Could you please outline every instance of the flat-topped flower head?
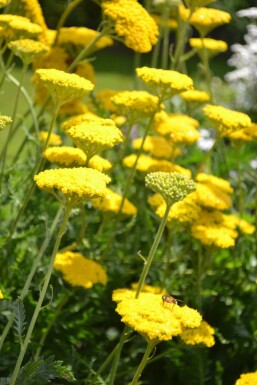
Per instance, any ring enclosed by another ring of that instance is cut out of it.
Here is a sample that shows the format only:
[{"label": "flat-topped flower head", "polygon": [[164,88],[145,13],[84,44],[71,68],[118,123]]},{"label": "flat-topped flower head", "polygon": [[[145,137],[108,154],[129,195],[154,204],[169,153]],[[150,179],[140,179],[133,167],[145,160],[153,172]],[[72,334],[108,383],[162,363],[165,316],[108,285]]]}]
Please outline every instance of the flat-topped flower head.
[{"label": "flat-topped flower head", "polygon": [[35,71],[37,80],[46,88],[56,104],[59,106],[63,104],[71,101],[77,98],[81,98],[89,92],[93,90],[94,86],[90,81],[79,76],[75,74],[71,74],[55,69],[39,69]]},{"label": "flat-topped flower head", "polygon": [[110,119],[100,119],[95,120],[95,119],[86,121],[78,125],[70,127],[65,131],[68,136],[72,138],[77,147],[78,147],[84,151],[88,159],[104,150],[111,148],[116,145],[123,141],[123,135],[121,131],[117,128],[114,122]]},{"label": "flat-topped flower head", "polygon": [[249,127],[251,124],[251,120],[249,116],[243,113],[232,110],[226,108],[221,106],[211,105],[207,105],[202,109],[205,115],[211,122],[214,128],[218,131],[221,136],[227,135],[228,133]]},{"label": "flat-topped flower head", "polygon": [[202,37],[206,36],[206,35],[214,29],[224,24],[225,24],[229,23],[231,19],[231,15],[227,12],[214,8],[206,8],[202,7],[204,8],[198,8],[192,15],[190,19],[190,24],[194,26]]},{"label": "flat-topped flower head", "polygon": [[0,18],[0,26],[4,26],[4,36],[7,41],[16,40],[24,38],[35,38],[39,36],[42,32],[42,28],[38,24],[32,23],[29,19],[25,17],[8,14],[2,14]]},{"label": "flat-topped flower head", "polygon": [[148,174],[145,179],[146,185],[147,187],[152,189],[155,192],[160,194],[164,199],[169,206],[175,203],[184,199],[185,197],[196,189],[196,185],[194,181],[186,176],[182,174],[175,172],[154,172]]},{"label": "flat-topped flower head", "polygon": [[137,0],[117,0],[113,1],[103,1],[102,3],[103,13],[114,25],[115,32],[117,36],[123,39],[126,46],[137,52],[145,53],[151,51],[153,46],[157,43],[158,33],[158,27],[156,23],[143,6],[137,2]]},{"label": "flat-topped flower head", "polygon": [[12,50],[13,51],[15,55],[19,56],[24,64],[27,65],[29,64],[37,57],[47,53],[49,50],[48,46],[40,42],[29,39],[21,39],[19,40],[12,41],[8,44],[8,48]]},{"label": "flat-topped flower head", "polygon": [[199,7],[204,7],[209,4],[217,0],[186,0],[186,4],[189,8],[193,10]]},{"label": "flat-topped flower head", "polygon": [[180,95],[182,99],[189,103],[202,103],[210,101],[210,96],[206,91],[194,90],[190,90],[182,93]]},{"label": "flat-topped flower head", "polygon": [[191,47],[196,49],[200,57],[204,54],[205,51],[207,51],[208,56],[211,58],[220,53],[225,52],[227,51],[228,47],[227,43],[225,41],[213,39],[211,38],[190,38],[189,40],[189,44]]},{"label": "flat-topped flower head", "polygon": [[257,371],[255,372],[245,373],[240,375],[240,378],[236,381],[235,385],[257,385]]},{"label": "flat-topped flower head", "polygon": [[148,292],[141,292],[139,298],[131,298],[130,295],[125,292],[118,296],[114,292],[113,299],[119,303],[116,308],[116,312],[122,316],[121,321],[139,333],[148,340],[158,342],[171,340],[175,336],[180,335],[184,329],[189,327],[192,328],[200,326],[202,317],[197,311],[186,306],[181,307],[177,305],[169,304],[163,304],[162,297],[161,295]]},{"label": "flat-topped flower head", "polygon": [[2,115],[0,113],[0,131],[1,131],[7,127],[12,121],[12,118],[8,116]]},{"label": "flat-topped flower head", "polygon": [[159,69],[146,67],[136,69],[137,76],[151,89],[154,94],[158,96],[161,101],[168,99],[175,95],[187,90],[193,89],[193,80],[189,77],[176,71]]},{"label": "flat-topped flower head", "polygon": [[122,195],[119,194],[108,188],[107,189],[107,193],[105,197],[103,198],[99,198],[92,200],[92,202],[93,206],[101,211],[106,212],[113,213],[117,214],[119,212],[126,216],[131,216],[136,215],[137,211],[137,208],[127,199],[125,199],[122,208],[120,212],[120,208],[123,199]]},{"label": "flat-topped flower head", "polygon": [[212,347],[215,343],[214,336],[214,329],[205,321],[201,321],[201,323],[199,327],[193,328],[192,329],[188,328],[182,331],[180,335],[180,337],[186,344],[191,345],[200,345],[198,344],[204,345],[208,347]]},{"label": "flat-topped flower head", "polygon": [[90,288],[94,285],[99,283],[105,285],[106,285],[107,281],[107,276],[105,271],[103,267],[99,264],[94,261],[84,257],[83,255],[77,252],[68,251],[61,253],[57,253],[54,264],[54,268],[59,271],[63,274],[63,279],[73,286],[80,286],[86,289]]},{"label": "flat-topped flower head", "polygon": [[40,189],[48,191],[56,196],[56,191],[60,193],[65,199],[65,203],[73,206],[79,204],[84,200],[99,197],[103,197],[107,194],[106,185],[110,182],[110,178],[106,175],[96,170],[89,168],[81,168],[67,168],[46,170],[33,177],[37,185]]},{"label": "flat-topped flower head", "polygon": [[129,122],[135,122],[151,116],[158,111],[159,111],[161,107],[159,102],[159,98],[145,91],[124,91],[118,93],[110,99],[117,106],[119,113],[125,116]]}]

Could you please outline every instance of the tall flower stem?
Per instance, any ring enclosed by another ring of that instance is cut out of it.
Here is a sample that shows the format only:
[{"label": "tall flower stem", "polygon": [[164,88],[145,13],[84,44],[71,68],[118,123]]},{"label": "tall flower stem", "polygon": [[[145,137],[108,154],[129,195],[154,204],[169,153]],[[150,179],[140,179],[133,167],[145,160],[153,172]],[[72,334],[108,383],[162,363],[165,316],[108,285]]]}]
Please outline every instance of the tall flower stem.
[{"label": "tall flower stem", "polygon": [[171,65],[171,69],[180,71],[182,63],[181,62],[181,58],[183,57],[187,35],[189,24],[190,19],[192,14],[192,10],[190,10],[189,14],[186,20],[187,21],[182,21],[180,15],[179,18],[179,22],[177,30],[177,35],[175,51],[173,56]]},{"label": "tall flower stem", "polygon": [[151,265],[158,246],[162,236],[165,226],[166,225],[168,216],[171,207],[172,206],[167,204],[166,207],[164,215],[161,221],[160,225],[153,243],[151,248],[147,259],[144,265],[143,270],[140,277],[136,293],[135,298],[138,298],[145,282],[146,277]]},{"label": "tall flower stem", "polygon": [[11,137],[14,125],[18,107],[19,99],[21,91],[21,89],[25,74],[27,69],[27,65],[24,64],[21,71],[18,89],[14,103],[14,106],[12,116],[12,122],[9,128],[9,130],[6,141],[3,147],[1,171],[0,176],[0,189],[1,191],[2,182],[6,160],[7,155],[10,142],[10,137]]},{"label": "tall flower stem", "polygon": [[10,385],[14,385],[16,382],[23,360],[35,326],[38,317],[48,288],[52,273],[55,259],[57,252],[58,252],[61,240],[66,230],[68,220],[72,207],[73,206],[66,206],[65,209],[64,215],[54,246],[47,272],[45,277],[43,286],[40,292],[39,298],[31,320],[25,337],[23,342],[21,346],[20,353],[18,358],[11,378]]},{"label": "tall flower stem", "polygon": [[208,92],[210,97],[210,101],[212,101],[213,98],[211,80],[212,82],[212,76],[210,67],[209,62],[208,50],[204,44],[204,38],[205,37],[201,36],[201,43],[203,48],[202,53],[200,56],[206,79],[206,83]]},{"label": "tall flower stem", "polygon": [[60,18],[57,24],[56,31],[56,35],[54,43],[54,45],[56,45],[58,44],[58,40],[61,28],[62,28],[71,12],[84,0],[73,0],[65,9]]},{"label": "tall flower stem", "polygon": [[156,345],[157,344],[156,341],[150,341],[152,340],[148,341],[146,349],[142,359],[139,365],[132,381],[130,385],[137,385],[139,379],[146,365],[150,355],[152,351]]},{"label": "tall flower stem", "polygon": [[[48,234],[46,236],[42,244],[38,254],[36,258],[34,260],[32,267],[19,297],[20,300],[23,300],[26,296],[28,292],[33,278],[38,267],[40,261],[49,243],[58,223],[63,211],[63,207],[61,205],[60,207],[53,222]],[[7,323],[3,332],[0,338],[0,352],[1,350],[4,342],[14,321],[14,315],[12,314],[9,319],[8,323]]]},{"label": "tall flower stem", "polygon": [[164,7],[161,15],[161,19],[164,24],[163,27],[162,34],[163,38],[162,53],[162,67],[163,69],[167,69],[168,68],[169,54],[169,28],[167,24],[168,24],[169,15],[170,11],[169,7]]},{"label": "tall flower stem", "polygon": [[242,216],[244,208],[244,204],[243,187],[243,177],[242,173],[241,154],[241,147],[240,143],[236,144],[235,143],[236,151],[236,155],[237,175],[237,205],[238,211],[240,216]]},{"label": "tall flower stem", "polygon": [[[31,184],[28,189],[24,199],[21,207],[11,227],[9,235],[6,241],[7,244],[11,239],[16,229],[18,223],[22,215],[26,208],[33,193],[35,188],[35,184],[33,180]],[[60,107],[61,106],[57,105],[54,112],[50,126],[48,133],[48,135],[45,143],[44,146],[40,160],[36,168],[35,173],[36,174],[37,174],[42,171],[45,163],[45,159],[43,157],[43,152],[47,149],[52,131],[55,124],[58,113]]]}]

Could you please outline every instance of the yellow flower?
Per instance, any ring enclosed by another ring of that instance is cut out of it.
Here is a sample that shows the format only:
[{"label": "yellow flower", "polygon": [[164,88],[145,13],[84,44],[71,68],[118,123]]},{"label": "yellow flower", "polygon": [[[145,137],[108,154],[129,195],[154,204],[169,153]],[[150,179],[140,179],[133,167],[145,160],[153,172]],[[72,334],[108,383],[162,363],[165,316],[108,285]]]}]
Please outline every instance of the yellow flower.
[{"label": "yellow flower", "polygon": [[251,224],[245,220],[236,216],[237,215],[228,215],[227,218],[232,224],[233,225],[240,229],[240,231],[244,233],[249,235],[253,234],[255,230],[255,226]]},{"label": "yellow flower", "polygon": [[192,224],[191,229],[191,233],[193,237],[199,240],[203,244],[209,246],[214,245],[221,248],[227,248],[231,247],[235,245],[235,240],[238,236],[238,233],[235,229],[236,225],[229,215],[225,215],[218,211],[214,211],[210,212],[205,210],[202,210],[197,220]]},{"label": "yellow flower", "polygon": [[193,88],[193,82],[191,78],[186,75],[180,73],[176,71],[167,70],[145,67],[136,69],[137,76],[151,89],[153,93],[159,97],[162,101],[170,98],[175,95],[185,91]]},{"label": "yellow flower", "polygon": [[171,142],[178,144],[182,144],[189,145],[196,142],[200,138],[200,133],[196,129],[199,125],[198,121],[186,115],[178,114],[168,114],[163,111],[156,114],[154,120],[152,128],[159,134],[165,136],[170,139]]},{"label": "yellow flower", "polygon": [[27,65],[31,63],[37,56],[40,56],[44,54],[48,51],[48,47],[44,44],[40,42],[29,39],[19,39],[21,40],[16,40],[11,42],[8,44],[8,48],[12,50],[14,54],[20,57],[23,63]]},{"label": "yellow flower", "polygon": [[209,101],[210,101],[210,96],[207,92],[198,90],[190,90],[182,93],[180,95],[185,101],[189,103],[192,102],[203,103]]},{"label": "yellow flower", "polygon": [[54,264],[55,269],[62,272],[64,280],[68,282],[71,286],[81,286],[87,289],[98,283],[106,285],[107,281],[107,276],[105,271],[103,267],[99,264],[94,261],[84,257],[82,254],[75,252],[68,251],[63,253],[57,253]]},{"label": "yellow flower", "polygon": [[143,7],[142,5],[135,0],[117,0],[113,1],[103,1],[102,6],[104,15],[110,19],[114,24],[115,33],[124,40],[124,44],[135,51],[143,53],[151,51],[153,45],[157,44],[158,31],[158,27],[156,23],[153,19]]},{"label": "yellow flower", "polygon": [[125,91],[117,93],[111,100],[118,108],[120,114],[124,115],[128,121],[133,122],[144,119],[144,118],[152,116],[155,113],[160,110],[159,99],[158,97],[152,95],[145,91]]},{"label": "yellow flower", "polygon": [[257,371],[255,372],[241,374],[239,379],[236,381],[235,385],[257,385]]},{"label": "yellow flower", "polygon": [[212,347],[215,343],[214,336],[214,330],[207,322],[203,321],[202,321],[199,327],[193,328],[192,329],[188,328],[182,331],[180,335],[180,337],[186,344],[191,345],[202,344],[208,347]]},{"label": "yellow flower", "polygon": [[[160,287],[144,284],[142,287],[142,288],[141,292],[145,292],[150,293],[161,295],[168,295],[168,292]],[[138,283],[133,283],[132,282],[131,287],[133,291],[134,295],[132,298],[135,297],[136,291],[138,287]],[[114,292],[115,292],[114,290],[113,294],[114,296]],[[115,301],[118,302],[116,299]],[[114,300],[114,298],[112,299]]]},{"label": "yellow flower", "polygon": [[[106,196],[103,198],[98,198],[93,200],[92,203],[94,207],[104,212],[111,212],[116,214],[118,213],[120,209],[121,203],[123,199],[122,195],[116,193],[110,189],[108,187]],[[121,213],[127,216],[131,216],[136,215],[137,211],[137,208],[127,199],[125,199],[123,206],[121,210]]]},{"label": "yellow flower", "polygon": [[102,119],[98,117],[98,116],[91,112],[87,111],[87,112],[72,117],[67,120],[63,123],[62,123],[61,127],[65,132],[69,130],[71,127],[79,125],[83,123],[89,123],[93,120],[96,120],[98,121]]},{"label": "yellow flower", "polygon": [[122,142],[123,138],[122,132],[117,128],[112,120],[108,119],[100,119],[86,121],[78,125],[71,127],[65,131],[68,136],[72,138],[77,147],[81,148],[85,153],[89,159],[93,156]]},{"label": "yellow flower", "polygon": [[11,117],[3,115],[0,114],[0,131],[1,131],[9,125],[12,121]]},{"label": "yellow flower", "polygon": [[68,63],[69,57],[68,55],[63,48],[59,47],[52,47],[46,54],[35,59],[33,63],[34,69],[44,68],[49,69],[53,68],[56,69],[60,70],[65,71],[68,69]]},{"label": "yellow flower", "polygon": [[31,22],[28,18],[20,16],[13,15],[7,14],[2,14],[0,18],[0,25],[4,27],[5,28],[4,33],[5,38],[9,41],[12,40],[16,40],[24,38],[36,38],[42,32],[42,28],[37,24]]},{"label": "yellow flower", "polygon": [[23,8],[25,16],[29,19],[34,23],[40,25],[44,34],[47,30],[47,26],[43,15],[42,9],[38,1],[39,0],[20,0],[19,2],[19,6]]},{"label": "yellow flower", "polygon": [[125,292],[122,299],[118,300],[116,295],[114,294],[114,300],[118,301],[116,312],[122,316],[122,322],[123,322],[149,340],[152,340],[157,342],[170,340],[175,336],[181,334],[183,329],[189,327],[198,327],[201,322],[201,316],[197,311],[186,306],[182,307],[172,304],[172,307],[168,304],[163,305],[161,295],[147,292],[141,292],[139,299],[131,298],[126,298],[126,292]]},{"label": "yellow flower", "polygon": [[35,71],[35,73],[38,80],[48,91],[52,97],[55,103],[59,106],[63,104],[71,101],[77,98],[81,98],[89,92],[93,90],[94,86],[91,82],[75,74],[70,74],[63,71],[58,70],[54,69],[39,69]]},{"label": "yellow flower", "polygon": [[55,189],[63,195],[67,203],[73,206],[78,204],[85,199],[100,197],[104,197],[107,193],[106,188],[106,184],[110,182],[110,178],[106,175],[96,170],[89,168],[64,168],[60,169],[46,170],[33,177],[38,187],[51,193],[55,193]]},{"label": "yellow flower", "polygon": [[[170,142],[164,138],[159,136],[150,136],[148,135],[145,139],[143,147],[143,151],[149,152],[150,153],[154,156],[158,158],[174,158],[180,155],[182,151],[178,148],[174,147],[171,142]],[[142,144],[143,138],[138,138],[133,140],[132,144],[133,148],[138,149],[140,149]]]},{"label": "yellow flower", "polygon": [[189,8],[194,9],[200,7],[204,7],[209,4],[215,1],[216,0],[186,0],[186,3]]},{"label": "yellow flower", "polygon": [[214,127],[219,133],[221,136],[226,135],[231,132],[245,128],[250,126],[251,120],[249,116],[243,113],[232,110],[226,108],[221,106],[211,105],[206,105],[203,109],[205,116],[210,120]]},{"label": "yellow flower", "polygon": [[105,90],[98,91],[95,95],[95,100],[97,105],[101,110],[110,112],[111,113],[117,113],[118,111],[118,109],[114,104],[111,98],[121,91],[107,89],[103,89]]},{"label": "yellow flower", "polygon": [[3,299],[4,297],[2,291],[0,289],[0,299]]},{"label": "yellow flower", "polygon": [[252,123],[249,127],[233,132],[228,133],[226,136],[232,140],[246,142],[256,141],[257,139],[257,123]]},{"label": "yellow flower", "polygon": [[193,48],[197,49],[199,56],[203,55],[204,50],[207,50],[209,57],[213,57],[219,53],[227,51],[228,47],[227,43],[225,41],[212,39],[210,38],[190,38],[189,41],[189,45]]},{"label": "yellow flower", "polygon": [[[191,176],[191,171],[182,167],[178,165],[176,165],[166,160],[155,159],[146,155],[142,154],[141,154],[138,159],[136,167],[136,170],[143,172],[164,171],[168,172],[172,172],[176,171],[177,172],[185,175],[189,177]],[[124,158],[122,162],[124,166],[130,168],[134,167],[134,166],[137,156],[136,154],[132,154]]]},{"label": "yellow flower", "polygon": [[206,36],[206,35],[214,29],[224,24],[225,24],[229,23],[231,19],[231,15],[227,12],[223,11],[213,8],[206,8],[202,7],[204,8],[198,8],[192,15],[190,19],[190,24],[194,26],[202,37]]},{"label": "yellow flower", "polygon": [[75,73],[78,75],[84,78],[90,80],[95,86],[96,80],[94,68],[91,63],[90,63],[86,61],[80,63],[76,66]]},{"label": "yellow flower", "polygon": [[[61,145],[62,141],[60,136],[56,134],[52,133],[51,133],[49,142],[48,143],[49,146],[57,146]],[[44,144],[48,136],[48,132],[46,131],[40,131],[39,136],[39,140]]]},{"label": "yellow flower", "polygon": [[[62,27],[60,31],[58,39],[58,45],[68,47],[73,46],[72,52],[74,53],[74,46],[78,46],[79,50],[83,47],[88,46],[94,38],[95,39],[99,34],[99,32],[85,27]],[[114,41],[110,37],[106,36],[102,36],[92,47],[87,53],[89,55],[96,51],[112,45]]]},{"label": "yellow flower", "polygon": [[77,98],[72,101],[64,104],[59,108],[58,115],[61,116],[67,116],[81,114],[87,113],[88,109],[86,105],[82,102],[80,98]]},{"label": "yellow flower", "polygon": [[168,205],[172,205],[176,202],[183,200],[186,196],[195,190],[196,188],[195,182],[184,175],[175,172],[154,172],[147,174],[145,180],[146,186],[162,196]]}]

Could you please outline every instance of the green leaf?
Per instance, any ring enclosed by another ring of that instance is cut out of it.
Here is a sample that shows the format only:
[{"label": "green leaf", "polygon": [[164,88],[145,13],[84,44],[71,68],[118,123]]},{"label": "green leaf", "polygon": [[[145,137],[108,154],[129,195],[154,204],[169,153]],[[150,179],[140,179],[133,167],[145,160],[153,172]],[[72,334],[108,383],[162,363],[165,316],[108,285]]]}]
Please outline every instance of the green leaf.
[{"label": "green leaf", "polygon": [[20,340],[23,338],[24,330],[26,325],[25,318],[25,309],[22,300],[18,299],[14,304],[13,308],[14,316],[14,328],[16,332],[16,334]]}]

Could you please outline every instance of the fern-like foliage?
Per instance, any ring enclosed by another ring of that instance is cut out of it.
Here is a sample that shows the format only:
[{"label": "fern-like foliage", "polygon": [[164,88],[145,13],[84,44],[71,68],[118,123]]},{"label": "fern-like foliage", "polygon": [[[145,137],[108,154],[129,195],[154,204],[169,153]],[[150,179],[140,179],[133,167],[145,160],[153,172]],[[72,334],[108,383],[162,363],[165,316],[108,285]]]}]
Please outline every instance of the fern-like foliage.
[{"label": "fern-like foliage", "polygon": [[17,336],[19,341],[22,341],[26,324],[25,319],[25,309],[22,300],[18,299],[14,304],[13,308],[14,316],[14,327],[16,336]]},{"label": "fern-like foliage", "polygon": [[67,381],[71,382],[75,381],[75,379],[70,368],[68,367],[62,366],[62,361],[54,361],[54,356],[51,356],[46,359],[39,359],[35,361],[30,360],[21,370],[17,379],[16,385],[44,385],[48,383],[55,378],[62,378]]}]

